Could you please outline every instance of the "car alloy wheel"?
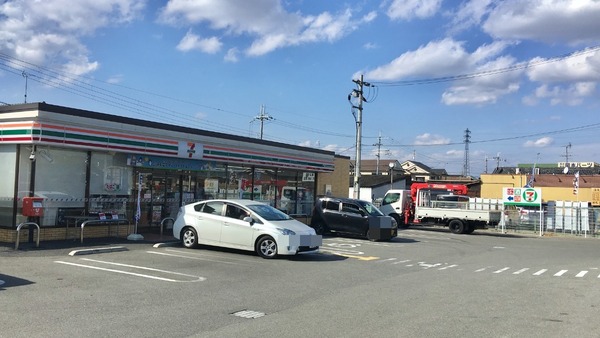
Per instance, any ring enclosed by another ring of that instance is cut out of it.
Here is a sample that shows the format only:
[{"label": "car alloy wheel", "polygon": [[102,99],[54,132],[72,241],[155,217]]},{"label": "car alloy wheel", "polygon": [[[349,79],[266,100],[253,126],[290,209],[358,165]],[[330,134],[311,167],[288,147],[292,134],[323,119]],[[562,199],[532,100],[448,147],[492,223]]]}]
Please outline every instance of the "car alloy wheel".
[{"label": "car alloy wheel", "polygon": [[189,227],[185,228],[181,237],[183,246],[187,248],[194,248],[197,246],[198,242],[198,237],[196,232],[193,228]]},{"label": "car alloy wheel", "polygon": [[256,251],[259,256],[263,258],[267,258],[268,259],[276,257],[277,253],[277,244],[273,238],[269,236],[265,236],[267,237],[262,237],[257,243],[256,247]]}]

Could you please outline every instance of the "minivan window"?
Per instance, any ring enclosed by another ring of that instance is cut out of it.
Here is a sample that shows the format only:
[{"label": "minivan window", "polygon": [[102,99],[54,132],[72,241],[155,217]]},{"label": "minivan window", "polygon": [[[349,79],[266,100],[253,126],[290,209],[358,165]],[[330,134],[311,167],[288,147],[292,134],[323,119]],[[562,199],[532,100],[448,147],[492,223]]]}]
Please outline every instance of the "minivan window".
[{"label": "minivan window", "polygon": [[333,201],[324,201],[324,204],[323,209],[326,209],[334,211],[339,211],[339,202]]},{"label": "minivan window", "polygon": [[376,207],[372,203],[365,201],[360,200],[360,201],[357,202],[362,206],[363,209],[367,211],[369,215],[376,216],[383,216],[383,213]]},{"label": "minivan window", "polygon": [[342,211],[345,212],[357,214],[361,214],[359,207],[356,205],[348,203],[342,203]]}]

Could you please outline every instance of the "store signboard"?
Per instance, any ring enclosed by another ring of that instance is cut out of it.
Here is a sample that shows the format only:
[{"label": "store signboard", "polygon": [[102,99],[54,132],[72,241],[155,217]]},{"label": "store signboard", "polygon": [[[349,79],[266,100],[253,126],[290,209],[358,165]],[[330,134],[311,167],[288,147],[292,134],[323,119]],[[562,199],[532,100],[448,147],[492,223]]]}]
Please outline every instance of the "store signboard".
[{"label": "store signboard", "polygon": [[527,206],[541,206],[542,202],[542,194],[540,188],[526,188],[504,187],[503,190],[503,201],[504,205]]},{"label": "store signboard", "polygon": [[127,165],[131,166],[147,168],[164,169],[199,171],[212,170],[216,167],[216,163],[213,161],[205,161],[201,160],[177,158],[143,155],[132,155],[127,156]]},{"label": "store signboard", "polygon": [[305,182],[314,182],[315,180],[315,173],[313,172],[304,172],[302,177],[302,181]]}]

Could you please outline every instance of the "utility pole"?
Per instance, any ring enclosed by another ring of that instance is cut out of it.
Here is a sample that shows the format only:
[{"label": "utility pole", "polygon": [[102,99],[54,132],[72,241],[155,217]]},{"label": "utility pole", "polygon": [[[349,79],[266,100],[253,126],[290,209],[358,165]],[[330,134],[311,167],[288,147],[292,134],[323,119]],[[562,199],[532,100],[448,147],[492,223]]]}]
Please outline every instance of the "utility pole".
[{"label": "utility pole", "polygon": [[378,138],[378,142],[374,144],[373,145],[373,146],[377,146],[376,161],[376,175],[379,175],[380,156],[381,146],[382,146],[381,139],[381,133],[380,131]]},{"label": "utility pole", "polygon": [[501,153],[497,153],[497,156],[493,157],[493,160],[497,161],[496,162],[496,169],[498,169],[500,164],[501,159],[500,154]]},{"label": "utility pole", "polygon": [[27,103],[27,99],[28,83],[28,77],[29,75],[24,71],[23,70],[22,75],[25,79],[25,90],[24,99],[24,103]]},{"label": "utility pole", "polygon": [[565,157],[566,163],[566,167],[569,167],[569,162],[570,156],[569,151],[571,147],[572,146],[570,142],[569,143],[566,147],[565,145],[565,155],[562,156]]},{"label": "utility pole", "polygon": [[[354,108],[358,112],[355,116],[356,126],[356,150],[355,163],[354,182],[353,187],[354,191],[353,196],[356,199],[360,199],[360,187],[361,165],[362,136],[362,109],[363,101],[365,101],[363,94],[363,86],[371,86],[369,82],[363,82],[364,76],[360,75],[360,80],[351,80],[358,85],[358,89],[354,89],[348,96],[348,100],[350,101],[354,113]],[[354,96],[358,101],[356,107],[351,101]]]},{"label": "utility pole", "polygon": [[489,156],[485,155],[485,174],[489,173],[488,172],[488,157]]},{"label": "utility pole", "polygon": [[463,170],[463,176],[467,178],[470,174],[469,146],[470,140],[470,135],[471,131],[467,128],[465,131],[464,141],[465,145],[464,163]]},{"label": "utility pole", "polygon": [[265,113],[264,105],[261,105],[260,114],[253,120],[260,120],[260,137],[261,141],[263,139],[264,121],[267,120],[271,120],[274,118]]}]

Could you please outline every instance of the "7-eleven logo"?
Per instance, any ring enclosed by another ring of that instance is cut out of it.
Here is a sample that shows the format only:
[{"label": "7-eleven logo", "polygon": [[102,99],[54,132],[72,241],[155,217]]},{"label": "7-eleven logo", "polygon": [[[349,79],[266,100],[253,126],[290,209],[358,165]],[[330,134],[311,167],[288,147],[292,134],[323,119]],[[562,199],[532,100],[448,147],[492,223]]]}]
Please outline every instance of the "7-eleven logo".
[{"label": "7-eleven logo", "polygon": [[192,142],[187,142],[187,150],[188,158],[192,158],[196,152],[195,148],[196,146],[196,144]]}]

